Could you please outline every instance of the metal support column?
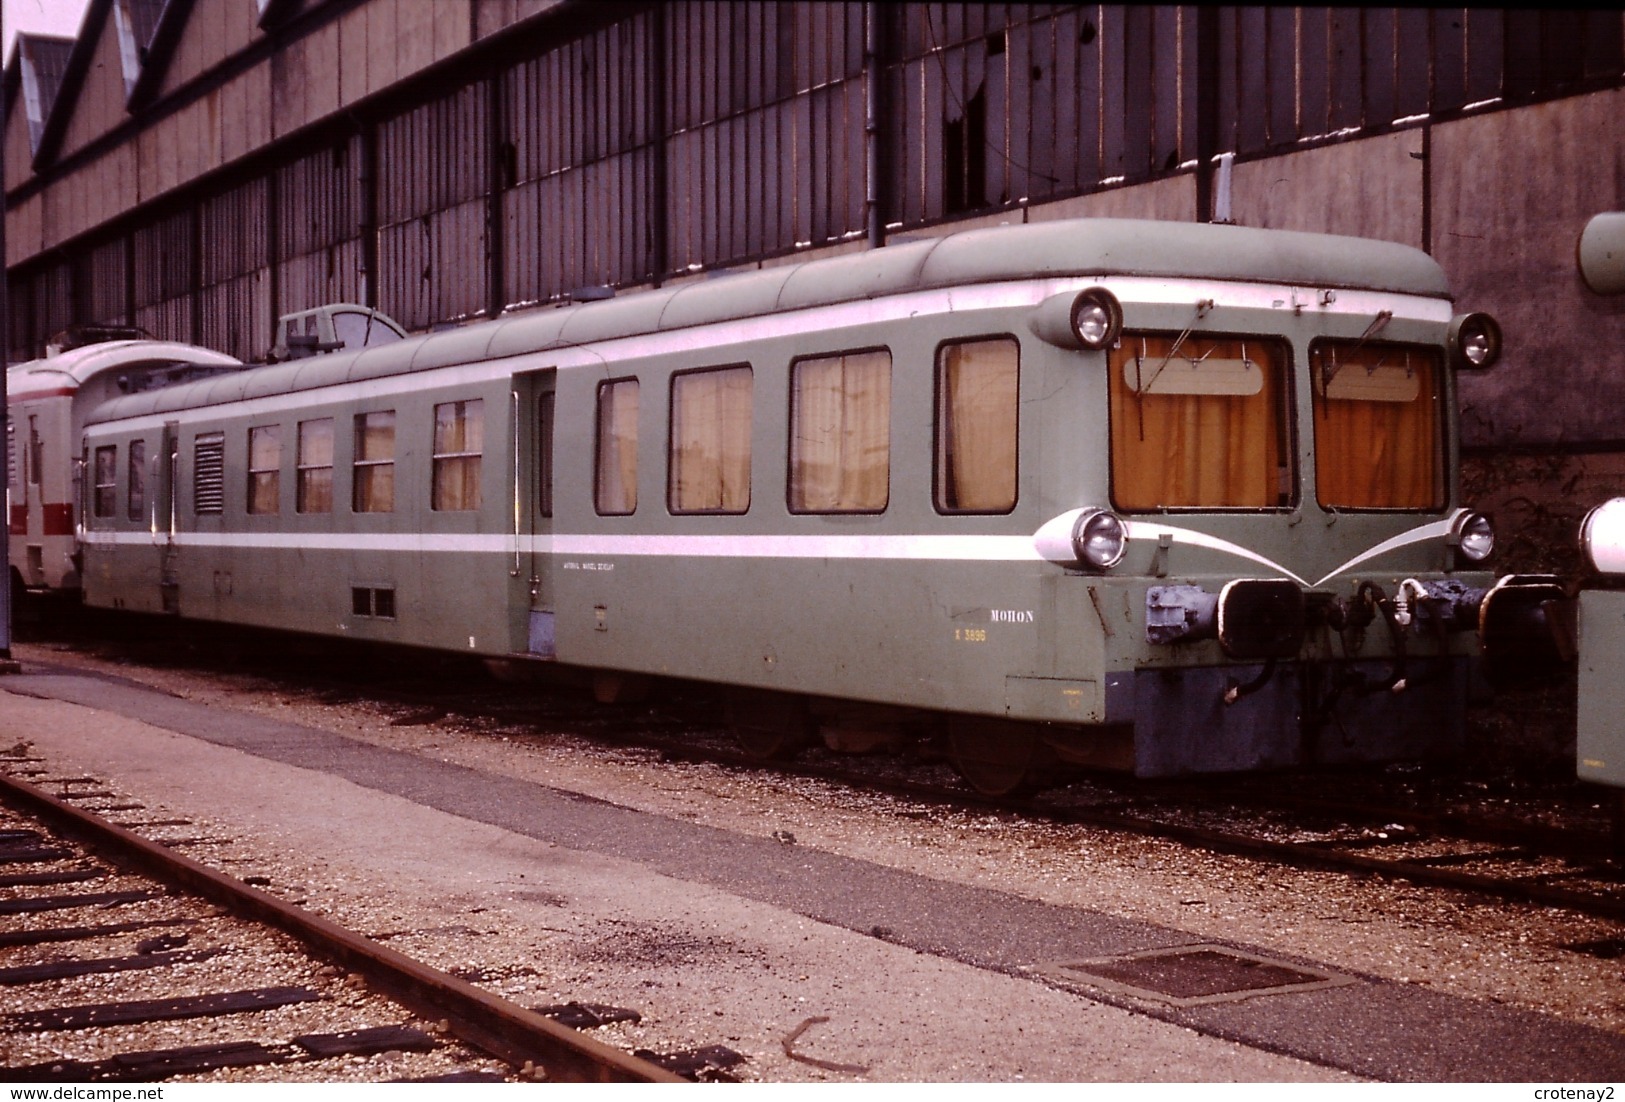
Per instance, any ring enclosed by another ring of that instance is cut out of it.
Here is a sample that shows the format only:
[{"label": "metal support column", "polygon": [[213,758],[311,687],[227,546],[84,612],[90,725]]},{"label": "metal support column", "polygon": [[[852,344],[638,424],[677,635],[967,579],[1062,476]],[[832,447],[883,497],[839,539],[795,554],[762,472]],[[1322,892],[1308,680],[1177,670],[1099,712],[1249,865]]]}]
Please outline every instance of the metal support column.
[{"label": "metal support column", "polygon": [[[0,562],[6,563],[6,578],[0,589],[0,673],[17,672],[18,667],[11,655],[13,612],[9,535],[11,518],[10,499],[10,478],[11,448],[8,442],[6,465],[7,472],[4,523],[0,525]],[[5,262],[6,252],[5,223],[9,205],[4,196],[5,162],[4,143],[0,143],[0,351],[0,357],[9,367],[9,264]],[[0,417],[9,425],[9,409],[5,371],[0,369]],[[4,15],[0,10],[0,42],[4,42]]]}]

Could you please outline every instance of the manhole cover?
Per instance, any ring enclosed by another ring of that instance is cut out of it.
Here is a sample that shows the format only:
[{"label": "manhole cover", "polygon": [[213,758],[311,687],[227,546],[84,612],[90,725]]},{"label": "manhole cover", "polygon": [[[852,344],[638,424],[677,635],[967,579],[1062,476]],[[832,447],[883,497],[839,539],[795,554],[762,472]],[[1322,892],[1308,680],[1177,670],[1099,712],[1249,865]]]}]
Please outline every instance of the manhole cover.
[{"label": "manhole cover", "polygon": [[1074,983],[1081,982],[1103,990],[1180,1006],[1194,1006],[1268,995],[1324,989],[1354,982],[1352,978],[1213,945],[1193,945],[1052,965],[1043,971]]}]

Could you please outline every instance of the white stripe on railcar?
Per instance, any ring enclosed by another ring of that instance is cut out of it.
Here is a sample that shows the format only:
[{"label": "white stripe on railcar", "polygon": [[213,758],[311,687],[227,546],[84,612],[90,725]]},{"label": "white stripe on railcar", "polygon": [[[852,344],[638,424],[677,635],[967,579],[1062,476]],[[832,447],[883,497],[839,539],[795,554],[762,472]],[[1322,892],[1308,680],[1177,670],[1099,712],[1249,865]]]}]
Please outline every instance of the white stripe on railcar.
[{"label": "white stripe on railcar", "polygon": [[[1046,560],[1031,535],[858,535],[731,534],[723,535],[562,533],[545,535],[422,533],[213,533],[181,532],[174,537],[179,547],[275,550],[521,554],[606,558],[627,557],[800,559],[989,562],[1033,562]],[[1283,565],[1241,545],[1206,533],[1158,522],[1128,521],[1128,538],[1154,545],[1163,534],[1180,544],[1213,550],[1255,563],[1307,587],[1320,586],[1371,559],[1406,546],[1445,538],[1461,511],[1448,518],[1410,529],[1363,551],[1312,583]],[[163,542],[164,537],[145,532],[86,532],[86,544],[92,547],[147,546]]]}]

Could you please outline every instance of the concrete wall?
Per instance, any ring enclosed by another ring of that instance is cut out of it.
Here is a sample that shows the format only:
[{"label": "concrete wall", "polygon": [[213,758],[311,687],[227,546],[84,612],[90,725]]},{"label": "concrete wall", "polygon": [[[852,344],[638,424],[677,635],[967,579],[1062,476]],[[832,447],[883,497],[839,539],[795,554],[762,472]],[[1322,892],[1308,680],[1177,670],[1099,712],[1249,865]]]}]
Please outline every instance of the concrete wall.
[{"label": "concrete wall", "polygon": [[[1594,213],[1625,208],[1625,93],[1612,91],[1463,118],[1433,127],[1429,160],[1423,162],[1423,132],[1418,129],[1238,165],[1234,172],[1232,217],[1239,224],[1373,237],[1429,248],[1447,272],[1460,309],[1489,312],[1501,323],[1507,343],[1501,363],[1487,372],[1464,375],[1461,388],[1465,442],[1470,446],[1625,441],[1619,411],[1625,408],[1625,298],[1605,300],[1585,290],[1574,263],[1579,234]],[[1430,199],[1431,226],[1424,225],[1424,198]]]},{"label": "concrete wall", "polygon": [[1490,311],[1503,324],[1507,351],[1497,368],[1464,379],[1462,389],[1464,430],[1468,444],[1560,443],[1625,440],[1625,298],[1603,299],[1586,290],[1576,268],[1576,243],[1587,221],[1598,212],[1625,209],[1625,94],[1616,90],[1443,124],[1435,129],[1434,248],[1465,307]]}]

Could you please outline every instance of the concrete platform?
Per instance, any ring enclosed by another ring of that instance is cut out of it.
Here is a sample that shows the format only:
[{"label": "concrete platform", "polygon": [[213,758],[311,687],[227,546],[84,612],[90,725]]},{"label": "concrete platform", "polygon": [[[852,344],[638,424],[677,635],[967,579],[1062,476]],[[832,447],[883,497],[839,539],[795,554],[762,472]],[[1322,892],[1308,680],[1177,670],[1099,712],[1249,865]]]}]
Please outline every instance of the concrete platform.
[{"label": "concrete platform", "polygon": [[[533,783],[375,747],[340,735],[185,701],[107,678],[32,668],[0,682],[0,746],[27,738],[54,771],[94,773],[122,790],[221,823],[268,843],[299,848],[383,891],[443,900],[448,913],[495,912],[544,938],[622,933],[626,947],[689,946],[645,963],[650,1006],[663,1016],[690,1015],[694,1044],[723,1042],[751,1056],[753,1072],[765,1079],[1113,1081],[1403,1081],[1604,1082],[1625,1080],[1625,1037],[1537,1014],[1346,973],[1239,1000],[1164,1002],[1079,984],[1062,964],[1189,945],[1186,932],[925,878],[862,861],[652,815]],[[814,1074],[782,1053],[782,1038],[811,1015],[830,1019],[801,1038],[799,1049],[867,1072]],[[1317,977],[1317,963],[1232,944],[1220,948],[1259,955]],[[571,997],[614,1002],[586,984]]]}]

